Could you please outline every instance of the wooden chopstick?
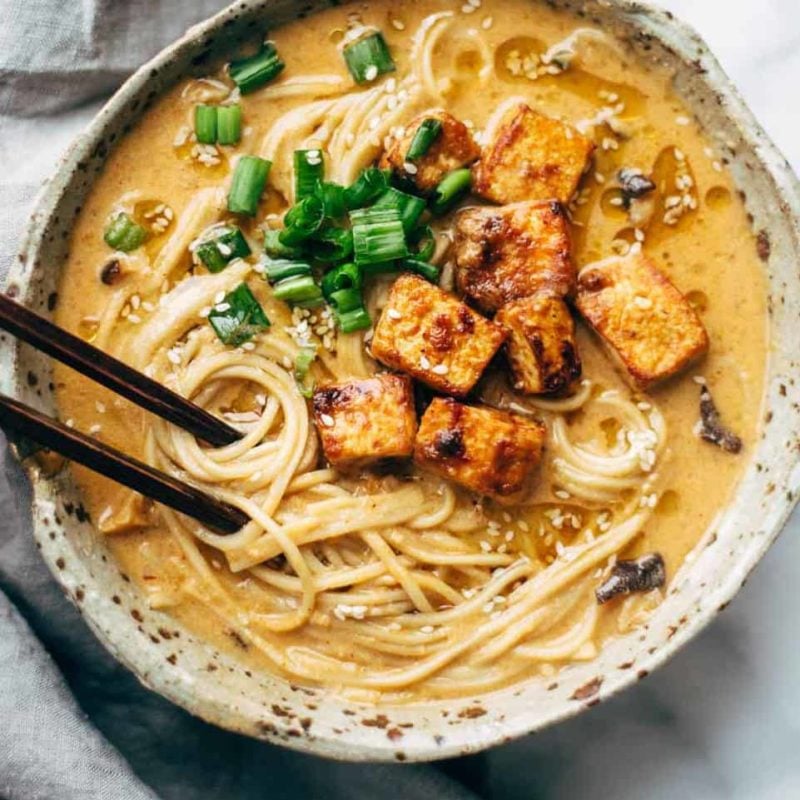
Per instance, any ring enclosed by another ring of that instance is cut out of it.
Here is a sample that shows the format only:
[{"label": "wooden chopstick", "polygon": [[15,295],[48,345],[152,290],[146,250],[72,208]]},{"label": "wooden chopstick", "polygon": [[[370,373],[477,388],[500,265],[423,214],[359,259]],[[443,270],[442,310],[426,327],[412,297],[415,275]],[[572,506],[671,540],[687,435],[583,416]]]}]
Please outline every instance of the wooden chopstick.
[{"label": "wooden chopstick", "polygon": [[249,517],[239,509],[215,498],[192,486],[171,477],[105,444],[64,425],[7,396],[0,394],[0,428],[15,431],[52,450],[196,520],[223,533],[235,533],[249,521]]},{"label": "wooden chopstick", "polygon": [[0,292],[0,326],[20,339],[138,405],[215,446],[224,446],[239,440],[242,434],[234,428],[162,385],[78,337],[62,329]]}]

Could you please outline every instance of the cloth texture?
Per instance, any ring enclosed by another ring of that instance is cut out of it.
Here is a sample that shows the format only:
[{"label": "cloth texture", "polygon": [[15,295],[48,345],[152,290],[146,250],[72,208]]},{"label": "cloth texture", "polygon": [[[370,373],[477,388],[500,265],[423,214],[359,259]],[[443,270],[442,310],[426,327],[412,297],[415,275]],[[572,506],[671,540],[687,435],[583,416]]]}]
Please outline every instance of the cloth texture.
[{"label": "cloth texture", "polygon": [[[580,800],[599,797],[658,800],[765,800],[800,796],[800,696],[798,692],[800,619],[795,588],[800,580],[798,516],[733,606],[699,640],[651,678],[586,715],[489,753],[436,765],[349,765],[305,756],[219,730],[191,716],[146,689],[106,653],[55,584],[35,549],[30,527],[30,489],[0,436],[0,800],[292,800],[296,798],[366,800],[396,796],[408,800],[535,800]],[[65,148],[131,71],[190,26],[223,7],[224,0],[0,0],[0,283],[15,254],[35,194]],[[780,92],[800,74],[790,20],[798,18],[794,0],[741,0],[728,4],[723,18],[709,4],[671,0],[670,8],[696,22],[710,37],[715,48],[742,69],[735,75],[788,153],[797,155],[796,111]]]}]

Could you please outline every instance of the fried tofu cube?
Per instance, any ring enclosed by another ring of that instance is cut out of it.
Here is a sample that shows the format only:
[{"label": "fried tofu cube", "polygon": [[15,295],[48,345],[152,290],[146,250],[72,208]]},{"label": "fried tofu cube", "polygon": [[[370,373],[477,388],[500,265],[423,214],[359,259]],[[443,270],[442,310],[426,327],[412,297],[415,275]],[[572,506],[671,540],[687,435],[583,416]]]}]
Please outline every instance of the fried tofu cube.
[{"label": "fried tofu cube", "polygon": [[643,253],[635,253],[622,257],[613,257],[587,266],[581,270],[578,279],[577,308],[599,335],[637,389],[644,389],[677,373],[706,353],[709,343],[707,332],[691,305],[660,269]]},{"label": "fried tofu cube", "polygon": [[312,403],[314,419],[326,459],[336,468],[353,468],[384,459],[408,457],[412,455],[417,423],[411,381],[407,377],[390,374],[382,374],[365,379],[357,379],[323,385],[314,391]]},{"label": "fried tofu cube", "polygon": [[566,303],[559,297],[548,293],[541,293],[503,305],[494,320],[505,328],[509,334],[505,347],[516,390],[530,395],[560,393],[567,389],[581,374],[581,365],[575,338],[575,324]]},{"label": "fried tofu cube", "polygon": [[[441,109],[424,113],[413,119],[405,128],[403,135],[395,139],[391,146],[382,156],[380,163],[381,168],[393,170],[400,178],[415,185],[418,190],[424,193],[432,192],[440,182],[449,172],[472,164],[480,155],[480,150],[465,124]],[[435,119],[441,123],[442,131],[425,155],[411,162],[407,161],[407,154],[416,133],[420,126],[426,119]]]},{"label": "fried tofu cube", "polygon": [[414,450],[414,461],[418,466],[451,480],[478,494],[488,496],[504,504],[518,503],[529,487],[531,475],[541,459],[545,435],[544,425],[537,421],[518,415],[486,407],[466,406],[450,398],[435,398],[422,416]]},{"label": "fried tofu cube", "polygon": [[468,207],[458,214],[455,225],[454,250],[456,266],[456,280],[460,291],[475,302],[478,307],[487,312],[495,311],[508,302],[547,290],[561,297],[574,291],[576,275],[570,251],[570,239],[566,215],[562,206],[555,202],[531,201],[500,207]]},{"label": "fried tofu cube", "polygon": [[404,274],[395,281],[386,306],[376,327],[371,346],[372,356],[389,367],[402,371],[442,393],[464,396],[471,390],[488,364],[505,340],[506,334],[500,326],[486,319],[451,295],[421,278],[410,274]]},{"label": "fried tofu cube", "polygon": [[567,124],[534,111],[523,102],[509,110],[503,117],[491,141],[484,149],[481,159],[473,169],[473,192],[496,203],[510,203],[524,200],[553,199],[566,204],[573,196],[583,173],[587,170],[595,147],[592,141]]}]

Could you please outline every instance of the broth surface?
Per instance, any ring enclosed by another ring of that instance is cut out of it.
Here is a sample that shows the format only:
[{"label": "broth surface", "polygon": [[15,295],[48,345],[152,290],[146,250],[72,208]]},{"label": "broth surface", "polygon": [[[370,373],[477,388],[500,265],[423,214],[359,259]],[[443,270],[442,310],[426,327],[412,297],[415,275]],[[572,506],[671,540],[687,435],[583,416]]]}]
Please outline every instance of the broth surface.
[{"label": "broth surface", "polygon": [[[619,554],[622,558],[658,550],[671,578],[729,500],[758,437],[767,349],[766,283],[744,208],[717,152],[671,88],[671,75],[659,65],[639,62],[618,44],[584,39],[569,69],[533,80],[519,73],[527,53],[542,53],[586,23],[542,4],[515,0],[484,0],[474,12],[464,13],[461,3],[372,1],[335,7],[270,32],[287,66],[282,80],[309,74],[348,76],[336,44],[354,16],[384,32],[398,66],[397,81],[408,72],[412,35],[429,15],[452,10],[456,19],[432,66],[449,76],[446,110],[481,131],[498,105],[516,95],[535,109],[575,124],[594,118],[603,107],[621,107],[616,116],[629,127],[629,137],[595,129],[596,163],[582,182],[578,203],[573,205],[573,257],[578,268],[637,242],[635,232],[614,200],[611,178],[620,167],[636,166],[667,183],[675,180],[675,147],[688,163],[697,204],[669,226],[658,212],[644,232],[643,248],[698,309],[712,345],[704,362],[635,401],[659,407],[668,433],[652,490],[658,502],[639,536]],[[235,153],[257,153],[263,138],[283,114],[314,99],[314,95],[266,99],[257,92],[243,97],[244,135],[237,148],[225,148],[219,164],[205,165],[191,155],[191,143],[179,142],[202,86],[188,79],[160,100],[111,154],[77,221],[59,292],[56,323],[91,340],[119,288],[104,284],[99,276],[112,255],[101,237],[108,215],[132,191],[138,213],[159,215],[162,202],[174,213],[162,235],[154,235],[145,246],[146,257],[154,260],[199,190],[223,185]],[[281,673],[257,647],[249,646],[226,620],[209,613],[207,603],[181,590],[187,574],[187,555],[168,527],[159,521],[144,530],[109,535],[108,543],[123,572],[145,588],[152,600],[206,640],[259,669]],[[530,503],[509,511],[487,503],[480,507],[512,554],[524,553],[547,566],[597,521],[598,510],[563,495],[546,460]],[[60,418],[137,457],[147,459],[146,440],[154,422],[145,413],[60,365],[55,366]],[[513,680],[537,672],[547,676],[571,659],[591,658],[607,637],[623,633],[643,620],[658,596],[635,595],[601,606],[591,640],[568,659],[535,660]],[[733,456],[697,438],[699,387],[693,376],[705,378],[725,421],[744,441],[743,453]],[[593,335],[580,322],[578,347],[594,394],[611,389],[631,394]],[[120,317],[104,346],[126,359],[135,350],[139,326],[159,303],[159,294],[126,301],[127,316]],[[72,465],[94,522],[131,499],[129,493],[103,477]],[[237,596],[245,613],[261,614],[261,596],[240,585],[251,578],[229,571],[223,555],[205,544],[199,548],[218,581]],[[565,416],[571,433],[580,441],[616,436],[612,420],[578,411]],[[305,627],[264,637],[281,648],[314,645],[324,634],[324,624],[311,632]],[[451,691],[428,682],[393,693],[367,690],[357,696],[376,701],[385,697],[415,700]],[[495,78],[476,90],[481,58],[477,35],[492,50]],[[276,328],[290,324],[289,310],[276,308],[263,281],[257,292]],[[569,631],[581,618],[578,610],[568,610],[547,638]],[[287,205],[272,188],[259,215],[282,212]],[[326,644],[346,655],[353,643],[338,627]],[[270,184],[280,181],[291,165],[275,162]],[[474,500],[458,491],[459,508],[474,512]],[[421,481],[423,492],[434,493],[438,483]],[[423,102],[409,117],[432,104]],[[184,270],[193,266],[187,251]],[[455,638],[468,634],[472,621]],[[335,691],[351,691],[332,682]]]}]

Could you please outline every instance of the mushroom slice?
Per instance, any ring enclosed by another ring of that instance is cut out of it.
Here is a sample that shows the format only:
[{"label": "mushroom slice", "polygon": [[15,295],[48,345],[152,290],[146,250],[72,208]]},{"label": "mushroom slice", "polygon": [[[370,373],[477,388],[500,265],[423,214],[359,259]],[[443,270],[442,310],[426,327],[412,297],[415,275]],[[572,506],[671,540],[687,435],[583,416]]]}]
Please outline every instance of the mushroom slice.
[{"label": "mushroom slice", "polygon": [[620,595],[627,595],[633,592],[645,592],[664,586],[666,579],[666,571],[663,558],[658,552],[643,555],[637,559],[618,561],[612,569],[611,575],[594,591],[599,604],[603,604]]}]

